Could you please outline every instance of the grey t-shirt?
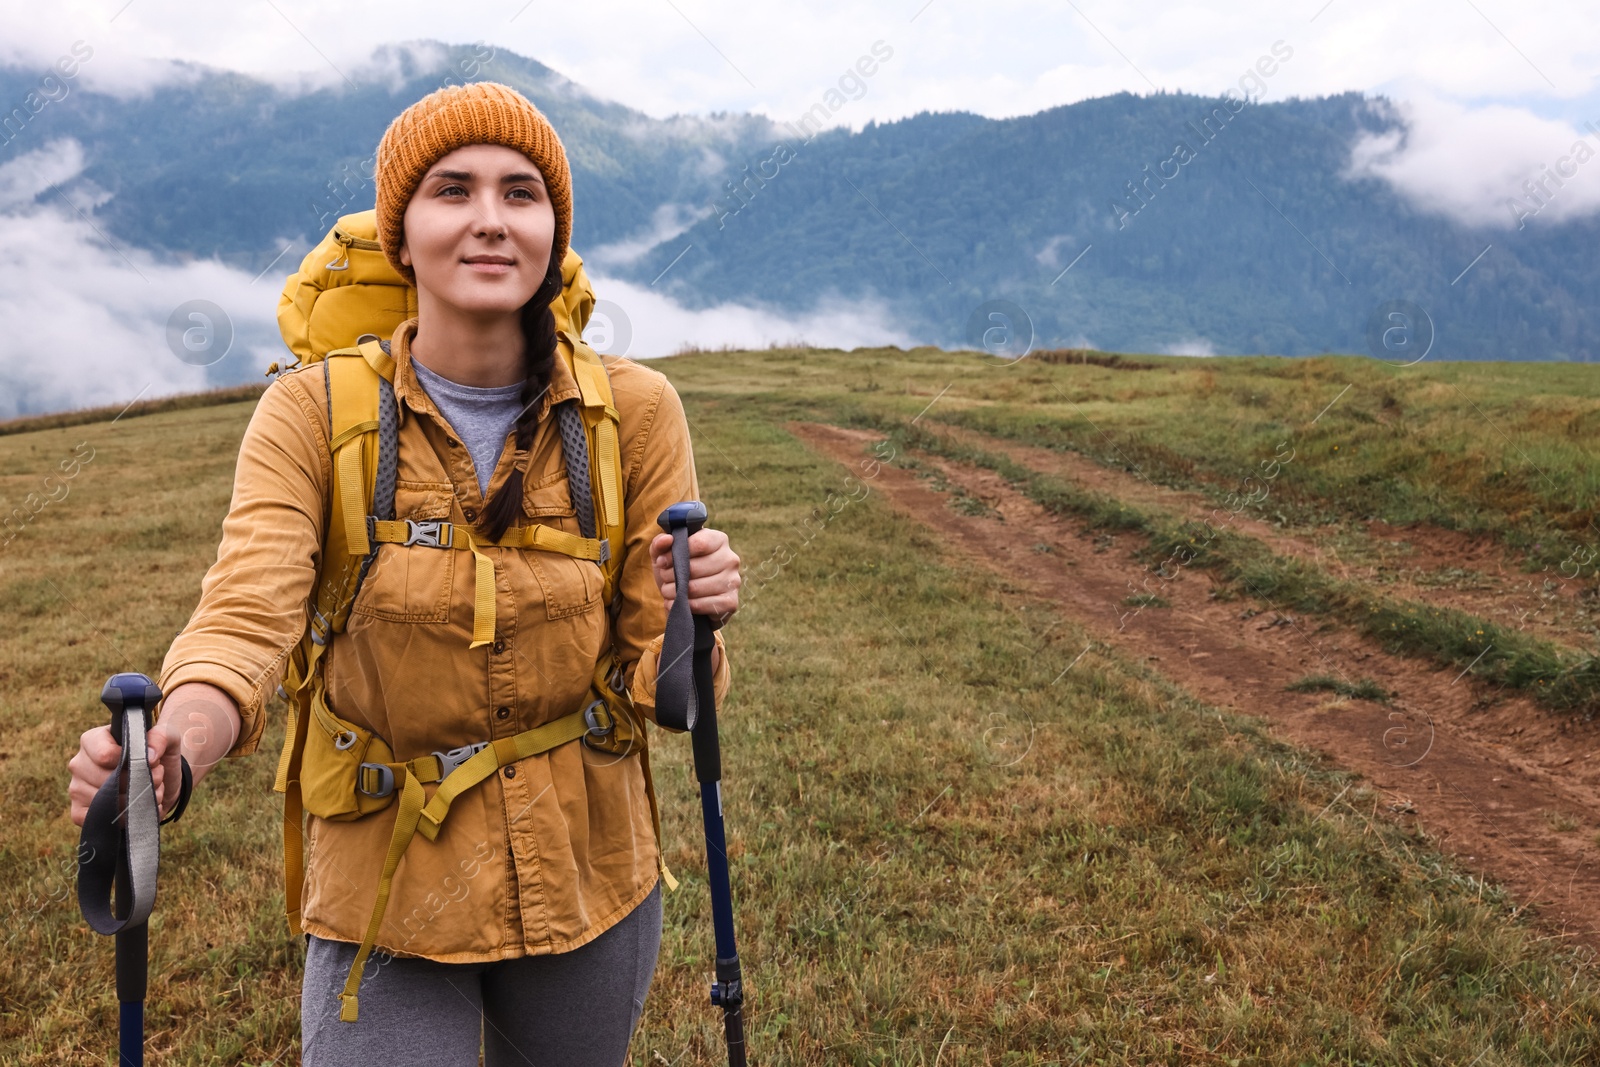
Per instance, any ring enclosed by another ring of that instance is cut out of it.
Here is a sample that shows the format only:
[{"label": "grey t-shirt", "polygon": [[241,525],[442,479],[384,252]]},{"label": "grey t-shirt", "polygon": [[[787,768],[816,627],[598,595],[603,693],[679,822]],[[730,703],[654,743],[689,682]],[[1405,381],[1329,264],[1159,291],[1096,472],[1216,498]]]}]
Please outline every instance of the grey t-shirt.
[{"label": "grey t-shirt", "polygon": [[521,383],[495,387],[476,387],[464,385],[444,378],[413,358],[412,366],[420,383],[469,452],[480,486],[480,492],[487,493],[487,485],[504,449],[506,436],[511,430],[522,407],[520,399]]}]

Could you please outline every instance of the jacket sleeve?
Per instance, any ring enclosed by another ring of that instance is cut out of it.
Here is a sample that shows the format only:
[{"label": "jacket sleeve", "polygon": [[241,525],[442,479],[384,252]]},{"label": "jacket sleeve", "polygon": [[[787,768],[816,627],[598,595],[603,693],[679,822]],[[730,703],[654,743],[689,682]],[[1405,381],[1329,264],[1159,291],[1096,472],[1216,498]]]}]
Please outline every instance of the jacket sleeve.
[{"label": "jacket sleeve", "polygon": [[304,632],[322,544],[326,493],[331,480],[325,437],[313,402],[300,383],[280,377],[263,394],[242,436],[230,508],[225,518],[217,558],[203,578],[199,605],[167,651],[158,684],[165,695],[187,682],[204,681],[225,690],[238,706],[243,728],[228,757],[249,755],[259,744],[265,720],[264,703],[283,677],[288,657]]},{"label": "jacket sleeve", "polygon": [[[700,497],[687,421],[680,397],[663,375],[657,392],[652,396],[641,437],[637,469],[629,481],[625,497],[625,558],[622,574],[623,600],[618,619],[618,648],[626,668],[630,696],[639,712],[655,723],[655,688],[658,658],[665,635],[667,608],[652,572],[649,544],[661,531],[656,519],[669,505]],[[715,632],[720,661],[712,682],[716,701],[720,708],[731,683],[731,668],[721,629]]]}]

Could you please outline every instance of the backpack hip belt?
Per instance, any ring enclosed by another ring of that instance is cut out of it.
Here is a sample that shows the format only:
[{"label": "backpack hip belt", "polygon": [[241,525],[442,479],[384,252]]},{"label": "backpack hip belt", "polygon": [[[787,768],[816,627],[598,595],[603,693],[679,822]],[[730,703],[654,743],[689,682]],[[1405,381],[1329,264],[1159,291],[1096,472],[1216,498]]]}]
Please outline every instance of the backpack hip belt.
[{"label": "backpack hip belt", "polygon": [[[351,781],[352,791],[364,798],[382,801],[385,806],[398,794],[400,803],[380,877],[374,908],[339,1000],[341,1021],[357,1021],[359,978],[382,925],[397,865],[417,833],[435,841],[454,799],[508,765],[580,739],[606,752],[601,742],[615,742],[619,724],[601,698],[581,708],[540,726],[506,737],[476,743],[402,762],[366,760],[357,763]],[[336,749],[345,741],[345,751],[360,746],[367,755],[381,755],[389,749],[376,735],[369,735],[364,745],[358,728],[346,723],[347,730],[330,741]],[[439,783],[433,798],[427,798],[422,785]],[[659,826],[652,787],[648,789],[654,821]],[[672,878],[662,863],[663,877]]]}]

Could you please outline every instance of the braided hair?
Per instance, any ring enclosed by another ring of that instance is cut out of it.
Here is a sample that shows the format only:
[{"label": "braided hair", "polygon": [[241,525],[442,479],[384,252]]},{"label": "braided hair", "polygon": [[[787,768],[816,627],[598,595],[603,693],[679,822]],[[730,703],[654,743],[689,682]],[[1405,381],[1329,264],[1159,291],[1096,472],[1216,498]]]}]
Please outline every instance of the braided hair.
[{"label": "braided hair", "polygon": [[524,358],[525,376],[519,397],[522,406],[515,423],[516,461],[511,475],[484,508],[477,529],[488,540],[498,540],[522,516],[525,475],[534,434],[537,427],[539,404],[549,387],[556,355],[556,327],[551,305],[563,290],[561,267],[553,259],[542,285],[520,310],[520,317],[524,340]]}]

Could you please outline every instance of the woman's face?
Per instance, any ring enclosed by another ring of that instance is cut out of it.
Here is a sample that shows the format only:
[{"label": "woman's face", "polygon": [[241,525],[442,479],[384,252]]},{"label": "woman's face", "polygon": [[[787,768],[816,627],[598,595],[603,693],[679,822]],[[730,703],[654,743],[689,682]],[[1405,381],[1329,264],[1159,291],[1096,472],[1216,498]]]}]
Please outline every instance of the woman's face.
[{"label": "woman's face", "polygon": [[419,292],[466,312],[516,313],[538,290],[549,267],[555,228],[554,212],[540,170],[525,154],[500,144],[475,144],[461,147],[440,158],[423,177],[405,209],[400,260],[414,270]]}]

